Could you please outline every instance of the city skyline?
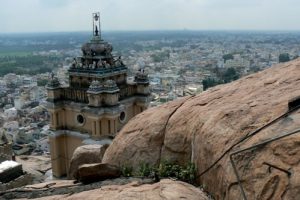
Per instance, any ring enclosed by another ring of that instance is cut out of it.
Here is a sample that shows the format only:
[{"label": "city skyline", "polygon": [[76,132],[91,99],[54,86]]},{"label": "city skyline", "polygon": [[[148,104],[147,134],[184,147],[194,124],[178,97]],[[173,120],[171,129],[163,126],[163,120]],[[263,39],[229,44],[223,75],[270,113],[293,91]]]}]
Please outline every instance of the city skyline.
[{"label": "city skyline", "polygon": [[110,31],[127,30],[201,30],[300,30],[300,24],[297,22],[300,17],[298,10],[300,7],[300,2],[295,0],[279,1],[281,0],[257,0],[249,1],[227,0],[163,0],[159,1],[155,0],[146,0],[142,1],[134,0],[123,1],[119,0],[102,0],[98,1],[94,0],[85,1],[81,0],[30,0],[24,1],[18,0],[12,1],[4,0],[0,0],[1,5],[0,12],[0,33],[21,32],[50,32],[73,31],[89,31],[91,28],[91,13],[98,11],[101,13],[102,29]]}]

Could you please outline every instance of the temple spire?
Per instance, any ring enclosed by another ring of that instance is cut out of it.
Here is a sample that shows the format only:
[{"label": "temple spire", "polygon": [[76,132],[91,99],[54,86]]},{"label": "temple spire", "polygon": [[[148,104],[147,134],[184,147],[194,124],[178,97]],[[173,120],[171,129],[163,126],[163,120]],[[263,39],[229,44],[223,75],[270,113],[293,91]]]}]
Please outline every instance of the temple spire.
[{"label": "temple spire", "polygon": [[100,38],[101,40],[101,33],[100,18],[100,12],[95,12],[97,13],[93,13],[93,34],[94,38],[95,36]]}]

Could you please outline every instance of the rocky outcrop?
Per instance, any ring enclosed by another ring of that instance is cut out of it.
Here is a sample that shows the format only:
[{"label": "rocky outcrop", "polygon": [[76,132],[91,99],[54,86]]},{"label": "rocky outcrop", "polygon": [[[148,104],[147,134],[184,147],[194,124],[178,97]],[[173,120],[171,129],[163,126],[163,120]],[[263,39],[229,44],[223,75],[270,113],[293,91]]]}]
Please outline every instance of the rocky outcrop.
[{"label": "rocky outcrop", "polygon": [[29,199],[36,198],[34,199],[52,200],[56,199],[58,200],[62,199],[83,200],[97,199],[106,200],[118,200],[122,199],[139,200],[150,200],[154,199],[157,200],[164,199],[175,200],[179,199],[198,200],[206,200],[210,199],[202,190],[191,185],[183,182],[166,179],[154,184],[153,181],[148,179],[128,178],[108,180],[90,184],[74,184],[73,181],[67,180],[69,181],[64,180],[48,182],[41,184],[27,186],[21,189],[17,189],[0,193],[0,199]]},{"label": "rocky outcrop", "polygon": [[[137,167],[144,161],[148,163],[159,163],[161,159],[160,155],[161,155],[165,148],[164,144],[166,139],[168,139],[165,134],[169,120],[170,120],[175,112],[191,97],[187,97],[173,102],[170,104],[165,104],[156,109],[150,109],[137,116],[126,125],[112,143],[113,145],[104,156],[103,161],[117,165],[125,165],[129,164]],[[190,156],[190,152],[185,146],[184,148],[180,147],[174,151],[178,151],[178,155],[181,155],[182,162],[188,161]],[[179,145],[179,143],[184,146],[181,142],[187,141],[188,135],[181,131],[181,138],[175,138],[174,144]],[[177,129],[184,128],[179,123]]]},{"label": "rocky outcrop", "polygon": [[99,163],[101,162],[103,157],[104,153],[108,146],[108,144],[101,145],[97,144],[92,144],[94,145],[86,145],[78,147],[74,152],[70,163],[69,177],[77,179],[76,174],[79,166],[84,164]]},{"label": "rocky outcrop", "polygon": [[[163,160],[184,164],[188,162],[196,163],[198,174],[198,182],[206,187],[208,191],[214,195],[216,199],[242,199],[241,187],[248,199],[300,199],[300,150],[300,134],[295,134],[237,154],[231,157],[238,173],[235,173],[229,157],[233,152],[292,131],[300,127],[300,112],[297,110],[269,124],[273,120],[288,111],[288,103],[290,99],[300,96],[300,59],[274,66],[261,72],[247,76],[229,84],[217,86],[208,90],[197,96],[184,98],[168,103],[156,108],[149,109],[137,116],[124,127],[107,150],[103,158],[103,162],[118,165],[132,165],[136,170],[141,163],[158,164]],[[237,174],[241,181],[239,186],[237,179]]]},{"label": "rocky outcrop", "polygon": [[49,155],[36,155],[38,156],[30,155],[22,155],[20,156],[16,156],[16,161],[22,165],[24,171],[32,176],[33,180],[32,179],[33,182],[31,183],[38,183],[43,182],[47,179],[47,175],[46,172],[51,169],[51,159]]},{"label": "rocky outcrop", "polygon": [[120,177],[121,173],[121,172],[119,169],[119,167],[113,165],[102,163],[95,163],[93,164],[88,164],[80,165],[78,169],[76,174],[76,178],[81,182],[85,183],[89,183],[98,181]]},{"label": "rocky outcrop", "polygon": [[73,194],[62,195],[58,195],[40,198],[40,199],[47,200],[65,199],[80,200],[84,199],[88,200],[90,199],[97,200],[95,199],[108,200],[118,200],[122,199],[139,200],[158,200],[162,199],[167,200],[186,199],[193,200],[208,200],[209,198],[199,189],[189,184],[183,182],[164,179],[158,183],[152,184],[144,184],[142,185],[136,182],[134,182],[124,185],[114,185],[104,186],[98,189],[91,190],[77,193]]},{"label": "rocky outcrop", "polygon": [[60,199],[71,199],[73,200],[90,199],[97,200],[95,199],[108,200],[118,200],[122,199],[139,200],[158,200],[162,199],[167,200],[186,199],[193,200],[208,200],[208,198],[202,191],[198,189],[193,186],[183,182],[165,179],[158,183],[154,184],[150,184],[140,185],[134,182],[123,186],[118,186],[112,185],[103,187],[99,189],[83,192],[77,194],[61,196],[54,196],[50,198],[44,198],[49,200]]}]

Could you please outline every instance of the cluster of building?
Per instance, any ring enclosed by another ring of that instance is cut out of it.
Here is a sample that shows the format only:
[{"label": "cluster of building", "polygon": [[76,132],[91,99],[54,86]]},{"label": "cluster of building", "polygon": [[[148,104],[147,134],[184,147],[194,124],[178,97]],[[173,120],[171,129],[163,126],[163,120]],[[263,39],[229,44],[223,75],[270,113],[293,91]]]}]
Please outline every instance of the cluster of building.
[{"label": "cluster of building", "polygon": [[13,154],[18,155],[34,152],[38,154],[49,152],[49,146],[47,138],[49,126],[49,115],[44,105],[47,97],[45,86],[38,86],[37,80],[44,77],[48,79],[47,75],[28,76],[12,74],[8,74],[0,79],[1,89],[1,96],[0,101],[1,105],[0,112],[0,121],[1,125],[0,132],[3,132],[12,144]]},{"label": "cluster of building", "polygon": [[[266,33],[255,33],[251,34],[239,33],[214,33],[199,33],[200,36],[188,38],[189,34],[187,33],[187,38],[163,39],[139,41],[134,44],[143,47],[138,50],[133,50],[129,51],[124,62],[134,70],[143,67],[149,74],[151,90],[154,94],[152,105],[157,105],[163,102],[167,99],[172,100],[175,98],[191,94],[196,94],[202,91],[202,81],[207,78],[219,79],[218,75],[216,71],[225,70],[231,68],[235,69],[239,76],[243,76],[269,67],[279,62],[279,55],[282,53],[288,53],[291,59],[299,56],[300,52],[300,48],[293,38],[289,39],[289,35],[284,34]],[[231,55],[231,59],[224,59],[224,55]],[[182,45],[175,45],[180,41]]]}]

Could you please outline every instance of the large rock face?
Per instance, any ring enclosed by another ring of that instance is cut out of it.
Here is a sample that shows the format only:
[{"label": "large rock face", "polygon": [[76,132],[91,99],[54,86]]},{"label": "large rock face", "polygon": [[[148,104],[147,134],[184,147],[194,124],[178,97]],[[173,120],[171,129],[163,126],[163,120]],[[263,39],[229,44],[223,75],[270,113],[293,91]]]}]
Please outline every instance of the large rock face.
[{"label": "large rock face", "polygon": [[[199,176],[198,181],[206,187],[208,191],[218,199],[243,199],[229,156],[233,152],[293,130],[300,127],[300,112],[296,111],[270,125],[260,131],[255,135],[233,147],[243,137],[268,123],[288,110],[288,101],[295,97],[300,96],[300,59],[275,66],[261,72],[243,78],[232,83],[215,87],[197,96],[187,97],[146,111],[137,116],[126,125],[114,140],[105,153],[102,162],[118,165],[131,165],[137,169],[140,163],[159,164],[163,159],[183,164],[191,161],[196,164]],[[248,199],[300,199],[300,133],[267,144],[254,149],[237,154],[233,159],[240,177],[242,186]],[[214,164],[220,158],[220,160]]]}]

